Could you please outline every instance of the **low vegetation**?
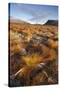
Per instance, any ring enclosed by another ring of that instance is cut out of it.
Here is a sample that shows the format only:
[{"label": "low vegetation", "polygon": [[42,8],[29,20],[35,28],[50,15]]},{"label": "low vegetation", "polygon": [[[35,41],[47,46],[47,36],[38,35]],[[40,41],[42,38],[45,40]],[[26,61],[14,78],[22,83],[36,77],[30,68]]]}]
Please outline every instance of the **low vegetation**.
[{"label": "low vegetation", "polygon": [[56,84],[58,83],[58,26],[56,25],[57,26],[51,25],[45,25],[33,24],[25,23],[27,24],[23,23],[14,23],[10,22],[9,29],[10,39],[9,43],[10,41],[10,48],[9,46],[10,52],[10,67],[9,65],[10,71],[10,86],[24,86],[39,85]]}]

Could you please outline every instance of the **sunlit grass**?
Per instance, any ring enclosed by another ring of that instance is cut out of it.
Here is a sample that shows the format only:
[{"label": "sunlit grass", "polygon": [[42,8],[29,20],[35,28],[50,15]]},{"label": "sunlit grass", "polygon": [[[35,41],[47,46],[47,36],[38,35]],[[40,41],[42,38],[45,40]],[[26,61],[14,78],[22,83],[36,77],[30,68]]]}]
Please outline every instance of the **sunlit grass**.
[{"label": "sunlit grass", "polygon": [[40,63],[41,63],[41,62],[43,58],[44,57],[37,55],[39,54],[34,54],[25,56],[22,57],[25,62],[28,66],[34,66]]}]

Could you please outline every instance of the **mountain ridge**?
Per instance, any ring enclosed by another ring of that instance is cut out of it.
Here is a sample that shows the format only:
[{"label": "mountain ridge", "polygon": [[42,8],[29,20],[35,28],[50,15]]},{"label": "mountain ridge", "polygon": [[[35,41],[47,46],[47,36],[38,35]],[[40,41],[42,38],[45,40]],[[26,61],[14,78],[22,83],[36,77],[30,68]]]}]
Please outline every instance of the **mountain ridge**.
[{"label": "mountain ridge", "polygon": [[47,25],[56,25],[57,27],[58,23],[58,20],[49,20],[44,24]]}]

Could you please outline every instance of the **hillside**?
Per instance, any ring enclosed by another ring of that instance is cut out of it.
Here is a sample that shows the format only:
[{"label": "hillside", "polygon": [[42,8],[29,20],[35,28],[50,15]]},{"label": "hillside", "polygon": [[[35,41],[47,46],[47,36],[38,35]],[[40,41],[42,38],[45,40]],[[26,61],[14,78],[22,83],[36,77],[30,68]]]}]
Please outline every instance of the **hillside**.
[{"label": "hillside", "polygon": [[47,25],[51,25],[58,26],[58,20],[49,20],[44,24]]},{"label": "hillside", "polygon": [[38,25],[34,24],[24,23],[17,22],[19,23],[14,22],[10,22],[9,27],[10,40],[9,43],[10,45],[9,49],[10,53],[9,52],[10,60],[10,67],[9,65],[10,73],[10,85],[13,86],[29,86],[36,85],[53,84],[57,84],[58,82],[58,29],[57,25],[53,24],[52,25],[49,23],[52,23],[48,21],[48,24],[42,25],[36,24]]},{"label": "hillside", "polygon": [[18,23],[25,24],[29,24],[29,23],[23,20],[11,17],[10,16],[9,21],[12,23]]}]

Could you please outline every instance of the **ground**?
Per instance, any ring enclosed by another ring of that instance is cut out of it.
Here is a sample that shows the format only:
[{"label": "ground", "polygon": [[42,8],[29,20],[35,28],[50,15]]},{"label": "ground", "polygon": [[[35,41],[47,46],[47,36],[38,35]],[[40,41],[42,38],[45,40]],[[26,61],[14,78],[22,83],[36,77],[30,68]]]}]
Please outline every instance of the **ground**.
[{"label": "ground", "polygon": [[26,86],[39,85],[56,84],[58,83],[58,26],[52,25],[47,25],[33,24],[17,22],[10,22],[9,25],[9,56],[10,58],[9,63],[9,69],[10,73],[9,74],[10,82],[10,86]]}]

